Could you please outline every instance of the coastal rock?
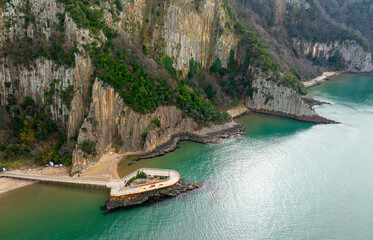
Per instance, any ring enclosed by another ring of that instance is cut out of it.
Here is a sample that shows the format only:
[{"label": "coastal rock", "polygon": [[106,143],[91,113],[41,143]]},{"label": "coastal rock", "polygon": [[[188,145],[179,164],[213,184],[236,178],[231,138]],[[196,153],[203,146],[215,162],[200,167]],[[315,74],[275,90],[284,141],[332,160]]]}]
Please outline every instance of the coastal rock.
[{"label": "coastal rock", "polygon": [[313,98],[309,96],[304,96],[303,99],[308,105],[313,107],[314,106],[322,105],[327,104],[331,105],[330,104],[329,102],[320,101]]},{"label": "coastal rock", "polygon": [[130,207],[142,204],[148,202],[152,200],[160,200],[171,197],[174,197],[184,192],[192,190],[200,187],[201,185],[198,183],[185,180],[180,180],[179,182],[172,186],[165,188],[155,190],[146,192],[140,194],[136,194],[120,197],[110,197],[106,202],[105,208],[107,213],[115,209],[122,208]]},{"label": "coastal rock", "polygon": [[[73,152],[72,172],[79,172],[98,161],[103,154],[114,147],[119,152],[134,152],[145,158],[164,154],[175,149],[180,141],[187,140],[205,143],[214,143],[223,138],[227,138],[244,132],[244,127],[232,120],[224,123],[211,123],[205,127],[201,126],[175,106],[161,106],[150,114],[141,114],[134,111],[124,104],[123,100],[113,88],[104,85],[94,78],[94,65],[83,46],[92,42],[96,38],[102,41],[105,37],[101,31],[96,37],[89,29],[76,24],[61,2],[54,0],[34,0],[31,5],[25,5],[30,1],[10,0],[4,2],[1,12],[1,44],[8,42],[12,43],[25,38],[30,40],[42,38],[43,43],[49,43],[57,25],[64,31],[62,48],[72,48],[76,46],[73,64],[69,65],[41,57],[32,60],[27,64],[14,64],[9,56],[1,56],[0,73],[0,106],[8,106],[10,98],[18,105],[27,97],[31,98],[57,121],[65,131],[66,138],[69,145],[63,150],[68,153],[77,137],[77,142]],[[100,4],[106,24],[127,37],[129,41],[136,42],[140,37],[143,49],[148,49],[155,57],[168,55],[173,59],[174,67],[185,75],[189,72],[189,64],[192,59],[201,64],[206,71],[216,60],[220,58],[222,67],[227,67],[230,58],[237,58],[239,37],[234,21],[228,13],[223,1],[205,0],[192,2],[171,0],[160,4],[155,1],[136,0],[132,1],[120,1],[124,7],[113,12],[114,1],[110,0]],[[328,122],[319,116],[291,89],[258,77],[254,83],[258,90],[251,99],[246,99],[245,106],[254,111],[279,115],[306,121]],[[359,49],[361,57],[356,61],[362,61],[361,69],[369,69],[367,61]],[[25,24],[24,9],[29,9],[30,19],[38,19]],[[349,53],[342,53],[349,59],[353,58],[353,50],[346,46]],[[82,150],[84,144],[90,144],[92,153],[87,153]],[[306,1],[302,0],[285,0],[304,6]],[[266,96],[267,91],[274,98],[267,101]],[[67,101],[61,97],[62,93],[72,99]],[[144,24],[148,24],[148,28],[143,29]],[[152,13],[153,6],[158,9]],[[264,85],[259,84],[263,79]]]},{"label": "coastal rock", "polygon": [[254,91],[253,96],[246,98],[245,104],[251,111],[256,112],[280,116],[291,118],[299,120],[304,121],[319,123],[334,123],[334,121],[329,120],[322,117],[317,114],[303,99],[295,90],[289,87],[286,87],[273,81],[267,80],[264,75],[258,75],[258,77],[254,80],[252,86],[258,91]]},{"label": "coastal rock", "polygon": [[[244,128],[242,125],[232,120],[226,123],[216,124],[212,123],[202,128],[192,119],[184,115],[182,111],[175,106],[163,106],[158,108],[154,113],[148,114],[141,114],[136,112],[125,106],[119,95],[114,89],[109,86],[105,86],[96,80],[93,86],[91,108],[89,114],[83,123],[78,136],[78,143],[73,154],[73,161],[72,172],[79,172],[98,161],[102,155],[115,145],[118,151],[127,152],[137,152],[143,158],[147,158],[162,155],[177,148],[178,143],[183,140],[188,140],[203,143],[214,143],[223,138],[228,138],[232,136],[243,134]],[[85,154],[78,146],[85,142],[95,142],[96,156]]]},{"label": "coastal rock", "polygon": [[344,62],[344,70],[350,72],[369,72],[373,71],[372,57],[371,53],[366,51],[355,41],[348,40],[341,42],[330,42],[328,43],[310,42],[303,39],[293,38],[293,47],[299,55],[306,56],[312,58],[316,58],[321,59],[328,62],[330,58],[336,55],[338,51]]},{"label": "coastal rock", "polygon": [[[53,120],[65,125],[68,138],[77,136],[81,124],[84,119],[85,113],[88,109],[87,105],[89,82],[93,71],[90,59],[85,57],[80,54],[75,54],[74,67],[56,63],[56,62],[46,58],[40,57],[27,64],[13,64],[10,56],[1,56],[2,60],[0,67],[0,106],[7,106],[10,98],[19,104],[24,101],[25,97],[29,97],[34,100],[36,104],[45,108],[51,113]],[[59,23],[58,15],[65,12],[64,5],[59,3],[55,0],[39,0],[33,1],[30,7],[30,14],[37,17],[38,21],[34,22],[29,22],[27,29],[24,28],[25,24],[24,12],[27,2],[20,0],[11,0],[4,3],[5,8],[1,10],[1,43],[7,41],[12,42],[26,37],[30,39],[39,38],[41,32],[47,43],[50,39],[54,30],[51,25]],[[82,35],[88,35],[86,31],[79,30],[73,20],[66,15],[65,22],[66,47],[70,47],[77,43],[80,50],[85,42],[77,41],[82,39]],[[63,100],[62,93],[66,93],[71,97],[71,101]]]}]

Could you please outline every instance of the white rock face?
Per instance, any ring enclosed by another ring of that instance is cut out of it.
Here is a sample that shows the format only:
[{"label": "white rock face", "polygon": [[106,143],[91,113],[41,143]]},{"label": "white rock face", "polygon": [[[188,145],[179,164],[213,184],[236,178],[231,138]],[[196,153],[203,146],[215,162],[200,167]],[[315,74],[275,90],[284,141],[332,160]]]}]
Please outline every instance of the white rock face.
[{"label": "white rock face", "polygon": [[189,62],[191,58],[200,63],[205,67],[212,63],[215,59],[219,58],[222,62],[223,67],[227,67],[230,50],[235,48],[236,44],[236,40],[233,33],[225,28],[226,17],[222,9],[219,7],[220,1],[212,0],[206,0],[201,3],[204,6],[200,14],[193,11],[186,11],[182,4],[171,4],[168,8],[164,21],[163,36],[165,43],[165,54],[174,58],[174,66],[176,70],[181,70],[186,74],[189,70]]},{"label": "white rock face", "polygon": [[293,47],[297,50],[298,54],[305,56],[317,57],[328,61],[330,57],[333,57],[337,50],[339,51],[346,64],[345,69],[346,71],[355,72],[369,72],[373,71],[372,57],[371,53],[366,52],[363,48],[354,41],[333,42],[329,43],[314,43],[306,41],[302,39],[293,39]]},{"label": "white rock face", "polygon": [[[64,116],[69,114],[67,107],[63,103],[57,92],[58,91],[66,90],[68,87],[73,85],[74,81],[75,69],[71,69],[59,66],[56,65],[53,61],[42,58],[40,58],[35,61],[33,65],[27,68],[21,66],[16,69],[7,68],[5,65],[1,65],[0,74],[0,87],[1,93],[0,104],[5,107],[8,103],[8,98],[9,94],[13,94],[17,102],[19,103],[23,102],[26,96],[31,97],[38,105],[47,105],[44,92],[47,91],[53,83],[56,90],[53,97],[53,103],[50,104],[50,108],[54,120],[60,120],[64,123]],[[8,83],[11,87],[7,87]]]},{"label": "white rock face", "polygon": [[22,10],[26,5],[26,1],[22,0],[10,0],[9,2],[5,3],[5,7],[2,13],[1,21],[6,24],[11,23],[8,29],[3,28],[1,34],[1,38],[9,37],[10,39],[14,39],[16,37],[22,37],[26,36],[32,38],[34,37],[34,33],[38,31],[43,33],[46,39],[49,39],[52,34],[51,23],[58,23],[57,13],[64,13],[64,7],[55,0],[42,0],[30,1],[30,10],[33,15],[37,16],[37,24],[35,25],[30,21],[29,25],[25,32],[25,22],[24,18],[25,14]]},{"label": "white rock face", "polygon": [[[67,138],[72,137],[77,135],[87,107],[89,81],[91,77],[93,69],[90,60],[78,54],[75,54],[75,67],[66,66],[57,64],[53,61],[42,57],[38,58],[27,66],[10,64],[11,61],[9,57],[2,57],[2,63],[0,66],[0,105],[5,107],[8,103],[8,98],[11,97],[18,103],[24,102],[25,97],[30,97],[39,105],[46,106],[52,114],[53,119],[62,123],[67,127]],[[58,23],[58,14],[62,14],[65,12],[64,5],[59,3],[55,0],[40,0],[30,1],[30,14],[37,17],[35,24],[31,20],[26,30],[25,25],[24,10],[27,2],[20,0],[10,0],[5,6],[1,13],[1,27],[0,36],[2,45],[6,41],[13,41],[27,37],[31,39],[42,36],[44,42],[48,42],[53,32],[52,25]],[[65,20],[65,36],[66,44],[71,47],[75,42],[78,43],[78,48],[82,49],[82,44],[86,44],[93,39],[89,35],[89,31],[85,29],[78,29],[73,20],[66,15]],[[71,108],[62,101],[60,93],[70,88],[73,88]],[[48,101],[45,93],[51,90],[52,87],[54,89],[53,94]]]},{"label": "white rock face", "polygon": [[[310,5],[306,0],[285,0],[287,4],[290,4],[295,5],[299,7],[303,7],[303,8],[307,9],[311,6]],[[282,0],[276,0],[279,1],[284,1]]]},{"label": "white rock face", "polygon": [[266,79],[262,76],[258,76],[253,82],[253,88],[258,89],[254,93],[252,98],[247,97],[245,103],[246,107],[255,112],[259,112],[288,117],[296,119],[305,121],[318,122],[324,122],[320,116],[307,104],[303,100],[297,93],[296,91],[291,88],[280,85],[272,81]]}]

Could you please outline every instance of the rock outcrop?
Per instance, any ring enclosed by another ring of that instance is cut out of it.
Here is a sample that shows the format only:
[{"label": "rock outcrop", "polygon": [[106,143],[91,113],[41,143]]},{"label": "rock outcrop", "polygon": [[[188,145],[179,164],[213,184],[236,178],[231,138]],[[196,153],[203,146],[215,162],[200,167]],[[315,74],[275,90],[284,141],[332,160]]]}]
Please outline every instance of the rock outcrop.
[{"label": "rock outcrop", "polygon": [[227,67],[230,50],[236,48],[238,39],[237,40],[233,32],[225,28],[225,23],[229,20],[225,14],[219,1],[211,0],[206,0],[201,2],[202,8],[197,12],[189,6],[187,2],[180,4],[171,4],[166,11],[163,34],[163,38],[165,42],[165,51],[166,55],[172,56],[175,60],[174,68],[181,70],[186,74],[189,70],[189,62],[192,58],[196,61],[202,64],[203,67],[209,67],[213,60],[219,58],[222,62],[222,67]]},{"label": "rock outcrop", "polygon": [[319,116],[302,98],[294,89],[287,87],[266,79],[262,76],[255,79],[252,86],[255,90],[252,97],[247,97],[245,103],[246,107],[250,109],[251,111],[256,112],[274,115],[286,117],[304,121],[319,123],[335,123],[332,121]]},{"label": "rock outcrop", "polygon": [[[32,1],[10,0],[4,2],[1,12],[0,45],[13,44],[8,54],[2,53],[0,67],[0,106],[8,106],[11,100],[14,105],[22,103],[26,97],[30,97],[46,111],[51,113],[52,118],[65,128],[67,141],[78,138],[73,154],[73,172],[78,172],[93,164],[109,149],[113,147],[122,152],[137,152],[143,157],[150,157],[163,154],[176,148],[179,141],[186,140],[207,143],[212,143],[224,138],[243,133],[243,126],[231,120],[225,123],[211,123],[205,127],[201,126],[175,106],[169,105],[158,107],[153,113],[141,114],[130,109],[114,89],[95,80],[95,71],[94,64],[84,46],[95,41],[99,45],[105,41],[104,31],[94,28],[96,32],[83,24],[77,24],[72,16],[66,11],[64,4],[57,0],[36,0]],[[123,7],[113,9],[114,1],[109,0],[94,6],[100,9],[107,25],[129,41],[138,41],[158,60],[167,55],[173,59],[175,69],[180,70],[184,76],[188,73],[192,58],[206,70],[219,58],[223,68],[228,66],[229,58],[237,58],[239,41],[241,40],[240,25],[221,0],[185,1],[168,0],[161,4],[155,1],[138,0],[134,1],[120,1]],[[254,111],[270,113],[306,121],[328,122],[316,114],[292,89],[258,77],[252,84],[258,91],[250,98],[246,99],[245,106]],[[14,50],[25,46],[23,41],[37,45],[50,45],[53,38],[60,40],[60,47],[73,50],[71,63],[67,64],[51,57],[47,58],[47,48],[27,63],[19,56],[18,62],[13,60]],[[326,51],[327,46],[318,47],[314,54],[331,56],[337,47],[352,70],[367,71],[372,68],[371,57],[365,54],[358,45],[351,43],[334,45]],[[286,3],[292,2],[307,7],[306,1],[287,0],[280,4],[279,22],[283,16]],[[313,47],[303,43],[299,44],[299,51],[305,54]],[[234,51],[236,56],[230,56]]]},{"label": "rock outcrop", "polygon": [[180,180],[179,182],[172,186],[165,188],[155,190],[138,194],[131,195],[120,197],[110,197],[106,202],[105,208],[107,213],[119,208],[127,208],[146,203],[153,200],[156,201],[171,197],[174,197],[184,192],[192,190],[200,187],[199,183],[192,182],[184,180]]},{"label": "rock outcrop", "polygon": [[[97,80],[93,86],[91,109],[89,114],[82,125],[78,139],[78,145],[73,154],[73,172],[81,171],[88,166],[95,163],[107,150],[115,145],[119,151],[128,152],[137,152],[143,157],[150,157],[164,154],[175,149],[179,141],[183,140],[187,140],[204,143],[212,143],[216,142],[222,138],[227,138],[236,135],[243,134],[245,128],[232,120],[226,123],[218,124],[212,124],[202,128],[190,118],[184,115],[181,110],[174,106],[167,106],[159,107],[154,113],[148,114],[142,114],[135,112],[126,106],[124,104],[118,93],[112,88],[108,86],[104,86]],[[88,156],[78,147],[85,142],[95,142],[96,156]]]},{"label": "rock outcrop", "polygon": [[369,72],[373,71],[372,55],[368,52],[363,49],[358,43],[354,41],[348,40],[341,42],[320,43],[316,42],[316,43],[311,42],[301,39],[293,39],[293,47],[299,55],[305,56],[311,58],[316,58],[321,59],[325,61],[329,61],[333,57],[339,54],[343,62],[345,71],[354,72]]}]

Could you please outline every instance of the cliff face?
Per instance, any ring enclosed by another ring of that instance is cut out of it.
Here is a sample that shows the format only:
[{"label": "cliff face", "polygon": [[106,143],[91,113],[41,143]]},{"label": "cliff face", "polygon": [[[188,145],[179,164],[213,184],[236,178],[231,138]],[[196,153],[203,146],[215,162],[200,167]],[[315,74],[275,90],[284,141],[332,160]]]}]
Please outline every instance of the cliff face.
[{"label": "cliff face", "polygon": [[260,74],[253,82],[253,88],[257,90],[254,92],[252,97],[247,97],[245,101],[245,106],[252,111],[280,116],[287,117],[299,120],[320,123],[331,123],[332,121],[325,119],[321,117],[306,103],[303,100],[296,91],[290,88],[276,83],[272,81],[266,80],[265,75]]},{"label": "cliff face", "polygon": [[315,78],[316,73],[323,71],[333,71],[364,72],[372,71],[371,51],[368,46],[372,46],[370,27],[368,19],[370,19],[369,6],[361,1],[339,1],[317,0],[270,0],[266,1],[254,0],[247,1],[233,0],[229,0],[237,5],[235,10],[243,14],[248,11],[254,13],[252,18],[247,17],[247,24],[255,25],[259,25],[258,29],[262,29],[262,35],[265,36],[264,40],[270,47],[273,53],[280,61],[284,68],[295,69],[304,76],[303,80]]},{"label": "cliff face", "polygon": [[[95,40],[90,30],[79,27],[65,10],[65,6],[54,0],[40,0],[32,1],[12,0],[5,4],[1,16],[1,43],[10,43],[17,46],[18,39],[29,39],[31,45],[36,42],[47,45],[51,40],[58,24],[62,24],[64,31],[62,36],[64,40],[62,48],[78,48],[72,66],[57,63],[45,57],[41,57],[25,62],[14,63],[12,54],[3,55],[0,71],[0,105],[21,104],[27,96],[52,114],[52,119],[65,126],[67,139],[78,137],[77,144],[73,153],[73,171],[82,170],[99,159],[101,155],[116,143],[120,151],[141,153],[145,156],[161,154],[175,148],[178,141],[186,139],[202,142],[214,142],[220,138],[243,133],[243,127],[233,121],[228,123],[200,129],[197,123],[183,114],[181,110],[174,106],[159,107],[153,114],[139,114],[123,104],[123,100],[113,88],[103,85],[96,79],[90,92],[90,81],[92,81],[94,69],[90,57],[84,53],[84,45]],[[114,5],[109,1],[103,4],[103,11],[106,23],[114,29],[126,35],[133,42],[142,35],[140,29],[145,22],[145,15],[148,21],[154,21],[154,27],[148,47],[156,49],[162,41],[163,54],[172,56],[175,60],[174,67],[186,73],[189,69],[189,62],[192,58],[206,66],[219,57],[222,61],[223,65],[227,65],[229,52],[234,47],[236,39],[231,31],[224,31],[225,15],[220,2],[208,0],[202,2],[199,12],[189,10],[194,8],[186,2],[172,2],[161,6],[164,16],[160,19],[146,7],[146,1],[130,1],[123,3],[124,9],[117,14],[108,11]],[[94,146],[93,153],[86,155],[81,146],[85,143],[90,143]],[[35,20],[24,20],[28,17]],[[62,14],[64,21],[60,23]]]},{"label": "cliff face", "polygon": [[[88,98],[88,88],[93,69],[91,65],[90,60],[79,54],[75,54],[74,67],[65,66],[57,63],[44,57],[40,57],[32,61],[25,64],[14,64],[12,60],[14,56],[10,55],[2,57],[2,62],[0,72],[0,104],[3,106],[9,105],[9,100],[19,103],[23,102],[26,97],[30,97],[39,105],[50,111],[54,120],[60,122],[65,125],[68,138],[76,136],[84,117],[84,113],[87,109],[86,102]],[[43,37],[42,41],[48,42],[53,34],[52,23],[58,23],[57,14],[64,14],[64,7],[53,0],[49,1],[39,0],[34,2],[28,7],[26,1],[17,0],[13,0],[6,4],[6,8],[2,10],[1,34],[2,44],[7,44],[15,42],[22,38],[35,39],[41,37],[37,34],[43,33]],[[78,31],[75,23],[66,15],[65,24],[66,29],[65,36],[67,38],[66,45],[73,45],[84,31]],[[38,16],[38,22],[30,22],[25,28],[25,8],[29,7],[28,12],[33,16]],[[62,94],[70,95],[63,99]],[[80,42],[80,47],[83,43],[84,42]]]},{"label": "cliff face", "polygon": [[[173,106],[169,106],[159,107],[154,113],[148,114],[140,114],[135,112],[123,104],[123,101],[113,88],[106,86],[105,88],[100,82],[95,81],[93,88],[91,108],[88,116],[82,125],[78,139],[78,144],[73,154],[73,172],[82,170],[86,167],[95,162],[110,148],[114,147],[123,152],[137,152],[143,157],[148,157],[163,154],[174,149],[180,140],[189,140],[206,143],[215,142],[220,139],[243,133],[243,127],[239,124],[233,121],[222,124],[212,124],[201,129],[191,118],[184,116],[181,110]],[[88,156],[78,147],[85,142],[95,142],[96,156]]]},{"label": "cliff face", "polygon": [[[113,147],[122,152],[137,152],[143,157],[149,157],[165,153],[176,147],[178,140],[188,140],[209,143],[225,137],[243,133],[243,127],[232,120],[221,124],[209,124],[203,128],[177,107],[169,105],[158,107],[153,113],[143,114],[134,111],[126,105],[117,91],[96,79],[95,63],[85,49],[86,45],[97,41],[99,46],[107,39],[103,30],[77,23],[77,15],[73,16],[65,9],[65,5],[56,0],[11,0],[3,4],[1,15],[1,43],[3,48],[0,67],[0,106],[12,107],[23,102],[26,97],[30,98],[64,128],[67,142],[72,144],[71,139],[78,138],[73,153],[73,172],[77,172],[96,162],[107,151]],[[238,43],[241,39],[240,26],[223,1],[217,0],[189,1],[147,1],[143,0],[127,1],[120,1],[122,7],[112,8],[117,5],[110,0],[95,6],[105,21],[106,25],[115,30],[128,41],[142,44],[144,52],[158,60],[167,55],[173,59],[175,70],[181,70],[184,76],[188,73],[192,58],[206,70],[220,58],[222,68],[228,67],[232,52],[245,52],[245,49],[238,49]],[[293,89],[265,80],[265,75],[256,77],[252,84],[258,91],[252,98],[246,98],[246,106],[252,110],[305,120],[314,121],[319,118]],[[283,16],[286,3],[295,2],[301,6],[308,6],[304,1],[287,1],[279,3],[279,22]],[[343,53],[346,59],[354,60],[353,50]],[[363,58],[361,69],[369,69],[368,63]],[[64,49],[70,56],[64,55]],[[238,63],[242,59],[235,59]]]},{"label": "cliff face", "polygon": [[328,61],[339,52],[341,58],[344,63],[344,70],[351,72],[368,72],[373,71],[373,66],[371,53],[366,51],[359,45],[354,41],[350,41],[323,43],[314,43],[306,41],[302,39],[293,39],[293,48],[297,51],[299,55],[305,56],[311,58],[315,58],[322,59]]},{"label": "cliff face", "polygon": [[175,59],[175,68],[184,72],[189,72],[189,60],[194,58],[194,60],[202,64],[203,67],[210,66],[213,60],[219,58],[222,62],[222,66],[227,67],[230,50],[235,48],[237,41],[233,32],[226,29],[225,25],[228,20],[221,6],[221,1],[207,0],[201,2],[202,8],[197,12],[187,6],[187,2],[180,4],[171,4],[167,9],[164,19],[163,34],[163,38],[165,42],[165,53]]}]

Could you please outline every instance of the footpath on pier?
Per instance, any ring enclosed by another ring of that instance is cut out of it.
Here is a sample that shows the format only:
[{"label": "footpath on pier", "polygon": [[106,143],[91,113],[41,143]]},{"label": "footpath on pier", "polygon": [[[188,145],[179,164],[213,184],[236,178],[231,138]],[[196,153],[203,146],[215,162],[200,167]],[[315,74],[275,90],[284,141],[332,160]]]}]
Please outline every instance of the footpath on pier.
[{"label": "footpath on pier", "polygon": [[[179,173],[174,170],[146,168],[142,168],[128,175],[121,179],[112,179],[108,178],[107,180],[103,179],[83,178],[75,176],[74,177],[60,176],[56,177],[52,176],[46,176],[33,174],[29,174],[16,172],[4,172],[0,173],[0,177],[3,177],[17,179],[40,182],[44,183],[65,184],[72,184],[76,185],[97,187],[110,189],[110,196],[122,196],[141,193],[171,186],[177,183],[180,179]],[[126,185],[130,179],[136,175],[138,171],[143,171],[149,176],[163,176],[168,178],[157,182],[132,187]]]}]

